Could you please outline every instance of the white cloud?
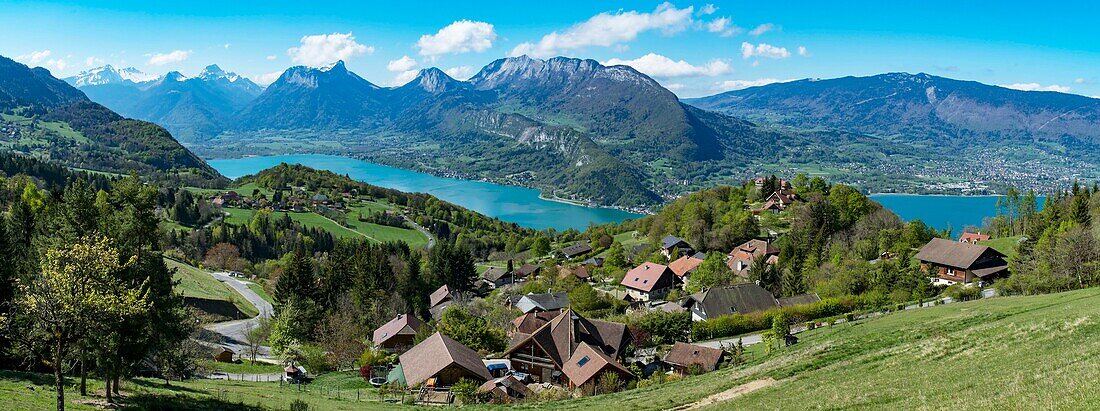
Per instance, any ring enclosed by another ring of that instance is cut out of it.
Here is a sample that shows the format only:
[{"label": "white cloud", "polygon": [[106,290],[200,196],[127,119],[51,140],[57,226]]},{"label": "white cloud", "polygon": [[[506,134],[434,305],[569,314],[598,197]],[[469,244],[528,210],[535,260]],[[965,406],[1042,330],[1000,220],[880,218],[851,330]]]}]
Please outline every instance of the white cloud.
[{"label": "white cloud", "polygon": [[758,26],[749,32],[750,35],[757,37],[775,29],[775,25],[771,23],[766,23]]},{"label": "white cloud", "polygon": [[398,72],[411,70],[416,67],[418,63],[412,58],[406,55],[399,59],[389,61],[387,65],[387,70],[393,72]]},{"label": "white cloud", "polygon": [[708,31],[714,33],[718,33],[723,37],[728,37],[738,33],[742,30],[739,27],[732,25],[732,20],[728,17],[720,17],[708,22],[705,26]]},{"label": "white cloud", "polygon": [[277,71],[273,72],[248,76],[249,79],[258,84],[265,86],[269,85],[275,81],[281,76],[283,72]]},{"label": "white cloud", "polygon": [[375,48],[358,43],[352,33],[337,33],[302,36],[299,47],[288,48],[287,53],[295,63],[310,66],[323,66],[339,60],[346,60],[358,55],[373,54]]},{"label": "white cloud", "polygon": [[1074,80],[1074,84],[1084,84],[1086,83],[1086,79],[1082,78],[1077,78]]},{"label": "white cloud", "polygon": [[701,76],[716,76],[726,74],[732,71],[730,64],[724,61],[715,59],[703,65],[695,66],[683,60],[675,61],[665,56],[654,53],[650,53],[633,60],[625,60],[613,58],[603,63],[607,65],[625,65],[630,66],[650,76],[663,78]]},{"label": "white cloud", "polygon": [[805,46],[798,46],[797,51],[798,55],[803,56],[809,56],[809,52]]},{"label": "white cloud", "polygon": [[681,83],[671,83],[669,84],[664,84],[663,86],[667,89],[674,92],[681,90],[685,88],[685,85]]},{"label": "white cloud", "polygon": [[787,58],[791,55],[786,48],[773,46],[765,43],[760,43],[754,47],[753,45],[747,42],[743,42],[741,45],[741,50],[743,58],[747,59],[753,56],[780,59]]},{"label": "white cloud", "polygon": [[51,50],[46,49],[48,50],[34,51],[29,54],[21,55],[15,58],[17,60],[24,61],[30,64],[38,64],[44,61],[52,54]]},{"label": "white cloud", "polygon": [[685,30],[692,22],[693,7],[679,9],[667,2],[660,5],[651,13],[632,11],[610,13],[606,12],[598,14],[561,32],[556,31],[542,37],[537,43],[527,42],[519,44],[509,54],[515,56],[526,54],[535,57],[549,57],[561,54],[567,51],[593,46],[598,47],[608,47],[635,40],[640,33],[652,30],[659,30],[666,35],[671,35]]},{"label": "white cloud", "polygon": [[453,78],[460,80],[468,80],[474,73],[474,69],[470,66],[456,66],[444,70],[444,72]]},{"label": "white cloud", "polygon": [[229,43],[225,43],[223,46],[223,48],[228,49],[230,48],[231,44]]},{"label": "white cloud", "polygon": [[420,50],[420,54],[426,56],[436,56],[446,54],[455,54],[471,52],[481,52],[490,48],[497,35],[492,24],[484,22],[465,20],[460,20],[452,23],[432,35],[422,35],[416,45]]},{"label": "white cloud", "polygon": [[391,80],[390,85],[395,86],[400,86],[408,83],[414,79],[419,74],[420,70],[407,70],[399,73]]},{"label": "white cloud", "polygon": [[1071,88],[1067,86],[1063,86],[1055,84],[1044,86],[1038,83],[1014,83],[1001,86],[1004,87],[1017,90],[1028,91],[1052,91],[1064,93],[1070,92]]},{"label": "white cloud", "polygon": [[160,66],[185,60],[193,53],[189,50],[186,51],[182,50],[175,50],[168,53],[160,53],[149,55],[150,59],[148,60],[148,64],[156,66]]},{"label": "white cloud", "polygon": [[51,69],[51,73],[55,68],[59,72],[64,70],[69,67],[64,59],[59,58],[57,59],[51,59],[45,62],[45,68]]},{"label": "white cloud", "polygon": [[104,60],[100,58],[94,56],[90,56],[85,59],[85,65],[88,67],[94,67],[99,66],[104,64]]},{"label": "white cloud", "polygon": [[266,60],[272,61],[277,59],[277,56],[275,55],[268,55],[267,57],[266,55]]},{"label": "white cloud", "polygon": [[762,79],[750,80],[728,80],[715,83],[714,89],[718,91],[726,91],[737,90],[780,82],[782,82],[782,80],[771,78],[760,78]]},{"label": "white cloud", "polygon": [[698,12],[698,15],[709,15],[714,13],[719,9],[713,4],[708,3],[701,7]]}]

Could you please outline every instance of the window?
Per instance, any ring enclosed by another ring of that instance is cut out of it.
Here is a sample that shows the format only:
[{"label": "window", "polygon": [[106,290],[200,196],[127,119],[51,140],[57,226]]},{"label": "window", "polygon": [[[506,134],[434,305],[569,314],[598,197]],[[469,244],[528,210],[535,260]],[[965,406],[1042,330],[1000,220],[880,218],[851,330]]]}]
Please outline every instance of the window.
[{"label": "window", "polygon": [[587,356],[583,356],[582,358],[578,360],[577,365],[580,367],[582,367],[590,361],[590,358]]}]

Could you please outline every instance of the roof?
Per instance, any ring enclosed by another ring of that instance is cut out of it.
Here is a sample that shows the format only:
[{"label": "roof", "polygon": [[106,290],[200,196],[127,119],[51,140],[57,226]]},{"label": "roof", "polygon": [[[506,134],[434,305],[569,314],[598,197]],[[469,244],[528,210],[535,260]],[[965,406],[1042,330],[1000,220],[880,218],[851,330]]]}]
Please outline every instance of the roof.
[{"label": "roof", "polygon": [[534,312],[523,314],[513,320],[514,333],[518,333],[530,335],[536,331],[541,327],[555,318],[560,315],[560,311],[545,311],[541,312]]},{"label": "roof", "polygon": [[507,270],[503,268],[497,267],[491,267],[484,272],[482,276],[487,280],[495,282],[508,275],[509,274]]},{"label": "roof", "polygon": [[986,234],[979,233],[964,232],[960,237],[959,241],[964,242],[970,242],[985,241],[991,239],[990,235]]},{"label": "roof", "polygon": [[492,378],[477,352],[436,331],[436,333],[400,356],[400,361],[408,387],[415,386],[434,376],[452,365],[458,366],[474,375],[481,377],[483,381]]},{"label": "roof", "polygon": [[779,306],[773,294],[755,283],[743,283],[730,286],[717,287],[704,290],[689,297],[685,304],[701,304],[701,307],[707,318],[711,318],[736,313],[748,313],[762,311]]},{"label": "roof", "polygon": [[541,267],[536,265],[530,264],[525,264],[519,268],[514,271],[517,276],[524,277],[528,276],[542,269]]},{"label": "roof", "polygon": [[583,280],[590,278],[591,275],[586,267],[582,266],[574,268],[570,268],[562,266],[560,266],[558,270],[558,277],[563,279],[572,276],[576,277]]},{"label": "roof", "polygon": [[583,385],[598,374],[603,370],[609,367],[626,375],[632,375],[629,371],[615,360],[601,351],[585,343],[580,343],[571,357],[562,365],[562,372],[569,380],[572,385],[579,386]]},{"label": "roof", "polygon": [[558,292],[556,293],[528,294],[521,297],[519,301],[528,300],[536,307],[544,311],[555,310],[569,306],[569,300],[567,292]]},{"label": "roof", "polygon": [[976,269],[971,270],[974,275],[984,279],[985,278],[1002,273],[1008,269],[1008,265],[1006,264],[993,265],[995,266]]},{"label": "roof", "polygon": [[923,247],[914,257],[923,262],[929,262],[946,266],[969,269],[984,255],[991,252],[995,256],[1004,258],[1003,254],[987,246],[952,241],[940,238],[934,238]]},{"label": "roof", "polygon": [[800,295],[792,296],[789,297],[779,298],[778,301],[779,306],[784,307],[809,304],[815,303],[821,301],[821,298],[816,294],[804,294]]},{"label": "roof", "polygon": [[672,272],[667,266],[650,262],[646,262],[628,271],[621,282],[622,285],[630,288],[646,292],[651,292],[664,275],[672,274]]},{"label": "roof", "polygon": [[691,246],[687,242],[680,238],[672,235],[668,235],[662,239],[662,249],[668,250],[680,244]]},{"label": "roof", "polygon": [[696,269],[704,260],[696,258],[695,256],[683,256],[668,265],[668,268],[679,277],[683,277],[690,272]]},{"label": "roof", "polygon": [[430,303],[430,307],[434,307],[442,303],[451,299],[451,291],[447,285],[443,285],[431,294],[429,299]]},{"label": "roof", "polygon": [[400,314],[374,331],[372,340],[375,345],[380,345],[391,338],[398,335],[415,335],[420,328],[425,324],[414,316],[404,314]]},{"label": "roof", "polygon": [[[499,387],[519,393],[522,398],[526,398],[535,394],[524,384],[513,376],[510,375],[489,380],[479,387],[477,391],[483,393],[492,392]],[[507,391],[503,390],[499,393],[506,396],[508,395]]]},{"label": "roof", "polygon": [[629,337],[625,324],[596,320],[589,320],[577,314],[570,309],[566,309],[553,319],[540,327],[531,334],[517,333],[513,335],[513,343],[505,353],[507,355],[531,342],[541,347],[552,361],[560,367],[571,357],[581,343],[585,343],[598,348],[609,356],[617,357],[626,345]]},{"label": "roof", "polygon": [[576,256],[580,255],[585,254],[593,250],[591,246],[586,242],[582,242],[566,247],[562,248],[562,253],[567,256]]},{"label": "roof", "polygon": [[670,350],[664,357],[663,361],[670,364],[685,367],[687,367],[693,364],[698,364],[708,371],[713,371],[718,367],[724,354],[723,350],[680,342],[676,342]]},{"label": "roof", "polygon": [[752,239],[734,248],[729,254],[732,259],[750,262],[761,256],[778,254],[780,250],[768,241],[757,239]]},{"label": "roof", "polygon": [[602,266],[605,260],[603,257],[593,257],[585,260],[580,264],[586,265],[601,266]]}]

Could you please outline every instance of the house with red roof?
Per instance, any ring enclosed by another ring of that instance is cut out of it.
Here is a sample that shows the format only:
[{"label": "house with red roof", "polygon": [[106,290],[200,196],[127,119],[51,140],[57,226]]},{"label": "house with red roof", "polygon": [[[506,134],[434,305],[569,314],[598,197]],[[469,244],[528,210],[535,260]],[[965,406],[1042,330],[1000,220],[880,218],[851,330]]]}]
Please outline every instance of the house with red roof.
[{"label": "house with red roof", "polygon": [[399,354],[404,352],[413,346],[414,340],[417,333],[425,324],[414,316],[406,314],[400,314],[374,331],[372,341],[376,347],[383,348],[390,352]]},{"label": "house with red roof", "polygon": [[676,274],[667,266],[650,262],[646,262],[627,272],[621,283],[627,290],[627,296],[636,301],[647,301],[664,298],[676,284]]}]

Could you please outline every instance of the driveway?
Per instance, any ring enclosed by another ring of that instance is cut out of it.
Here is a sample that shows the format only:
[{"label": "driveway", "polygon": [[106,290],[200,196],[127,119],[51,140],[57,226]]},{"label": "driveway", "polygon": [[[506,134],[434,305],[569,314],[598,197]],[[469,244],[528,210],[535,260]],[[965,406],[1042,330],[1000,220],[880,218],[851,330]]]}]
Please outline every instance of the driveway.
[{"label": "driveway", "polygon": [[[225,272],[211,272],[209,274],[232,288],[249,302],[255,306],[259,312],[259,316],[248,319],[207,324],[202,327],[220,336],[219,344],[233,350],[243,356],[248,349],[246,333],[258,324],[261,318],[270,318],[273,313],[273,306],[258,294],[247,287],[247,283],[231,276]],[[270,358],[270,348],[261,346],[257,358]]]}]

